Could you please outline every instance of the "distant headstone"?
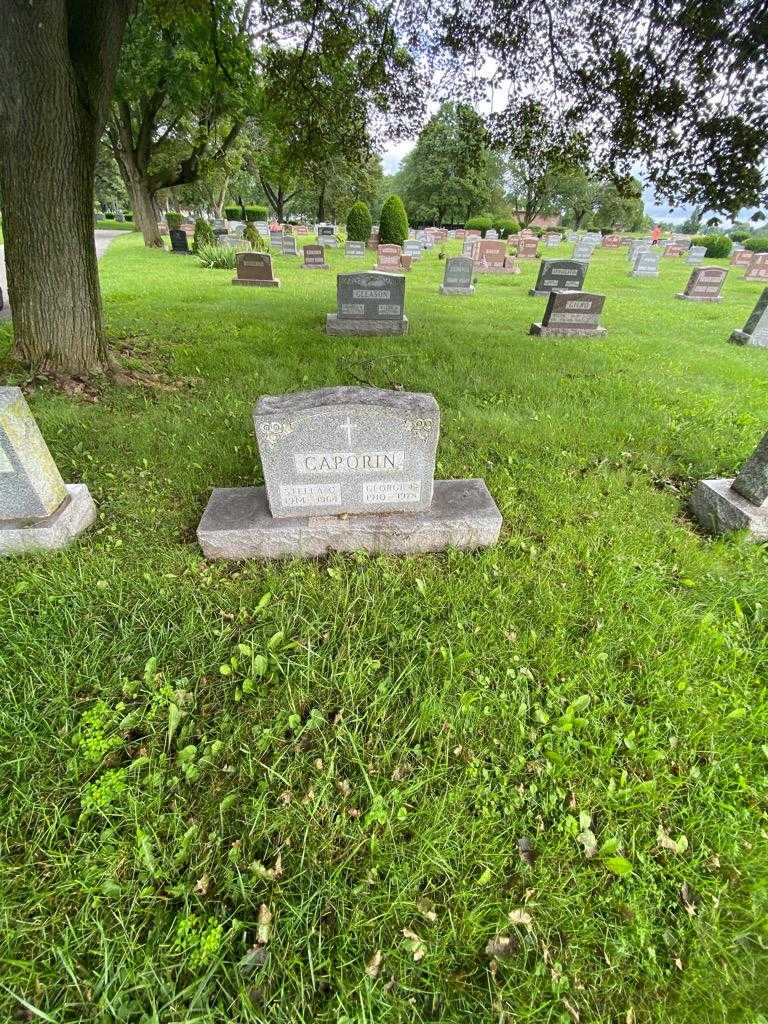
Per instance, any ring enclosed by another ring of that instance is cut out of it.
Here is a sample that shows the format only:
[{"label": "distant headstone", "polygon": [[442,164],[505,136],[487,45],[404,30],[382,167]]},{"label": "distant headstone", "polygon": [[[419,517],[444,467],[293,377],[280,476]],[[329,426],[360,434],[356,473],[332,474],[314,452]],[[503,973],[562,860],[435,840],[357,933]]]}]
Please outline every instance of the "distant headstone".
[{"label": "distant headstone", "polygon": [[490,229],[485,231],[485,240],[498,240],[499,236],[498,232],[494,229]]},{"label": "distant headstone", "polygon": [[650,252],[651,250],[650,245],[644,240],[633,239],[630,243],[627,255],[628,260],[631,266],[634,267],[638,254],[642,252]]},{"label": "distant headstone", "polygon": [[589,242],[582,240],[576,243],[574,247],[573,260],[581,262],[588,262],[590,261],[594,251],[594,246]]},{"label": "distant headstone", "polygon": [[558,233],[550,233],[552,232],[546,234],[545,239],[545,247],[556,247],[560,245],[562,241],[562,236]]},{"label": "distant headstone", "polygon": [[332,224],[317,224],[317,239],[319,244],[322,244],[329,248],[333,248],[337,247],[338,241],[336,235],[336,226]]},{"label": "distant headstone", "polygon": [[659,265],[661,257],[661,250],[646,250],[640,249],[637,253],[633,267],[630,272],[630,276],[635,277],[651,277],[655,278],[659,276]]},{"label": "distant headstone", "polygon": [[482,238],[482,231],[478,229],[467,229],[465,233],[465,237],[469,238],[480,239]]},{"label": "distant headstone", "polygon": [[308,235],[309,231],[307,226],[302,224],[298,224],[295,229],[295,234],[298,236],[304,236]]},{"label": "distant headstone", "polygon": [[94,521],[97,511],[86,485],[65,485],[20,389],[16,387],[0,387],[0,556],[64,548]]},{"label": "distant headstone", "polygon": [[663,257],[678,257],[683,254],[684,250],[681,246],[674,242],[670,242],[663,248]]},{"label": "distant headstone", "polygon": [[676,295],[678,299],[701,302],[719,302],[723,300],[720,293],[728,271],[724,268],[714,267],[696,267],[692,272],[688,282],[683,292]]},{"label": "distant headstone", "polygon": [[538,336],[572,336],[585,337],[604,336],[606,331],[599,321],[606,296],[577,291],[556,290],[549,293],[547,306],[541,323],[531,324],[530,334]]},{"label": "distant headstone", "polygon": [[475,243],[473,256],[475,273],[510,273],[515,274],[520,273],[520,269],[515,259],[507,255],[506,243],[502,241],[495,241],[485,239]]},{"label": "distant headstone", "polygon": [[169,234],[171,245],[171,252],[174,254],[190,254],[187,233],[181,229],[171,229]]},{"label": "distant headstone", "polygon": [[603,248],[612,249],[616,249],[620,248],[622,244],[622,240],[620,236],[615,234],[610,234],[603,237],[601,243]]},{"label": "distant headstone", "polygon": [[371,271],[341,274],[337,275],[337,312],[326,314],[326,333],[333,335],[379,336],[386,335],[402,335],[407,333],[409,325],[404,309],[405,289],[405,278],[401,275]]},{"label": "distant headstone", "polygon": [[376,270],[385,272],[390,271],[399,272],[402,268],[401,260],[402,254],[402,250],[399,245],[391,244],[380,244],[377,250],[377,261]]},{"label": "distant headstone", "polygon": [[118,212],[115,217],[116,222],[123,222],[125,221],[125,217],[123,213],[122,212]]},{"label": "distant headstone", "polygon": [[463,256],[456,256],[446,259],[443,282],[439,289],[440,293],[444,295],[472,295],[475,289],[472,283],[473,270],[474,264],[471,258]]},{"label": "distant headstone", "polygon": [[737,250],[734,248],[730,261],[730,266],[738,268],[743,267],[748,267],[754,254],[750,251],[745,249]]},{"label": "distant headstone", "polygon": [[540,266],[537,280],[534,288],[530,290],[529,295],[541,297],[548,295],[552,290],[580,291],[583,287],[587,264],[583,262],[572,260],[543,260]]},{"label": "distant headstone", "polygon": [[410,256],[412,260],[417,260],[421,259],[422,253],[422,243],[417,240],[411,240],[409,239],[404,242],[402,251],[404,255]]},{"label": "distant headstone", "polygon": [[578,233],[574,231],[568,231],[566,234],[566,241],[569,243],[574,243],[578,242],[580,237]]},{"label": "distant headstone", "polygon": [[280,231],[269,230],[269,235],[270,247],[282,250],[283,233]]},{"label": "distant headstone", "polygon": [[285,235],[284,233],[282,240],[282,254],[285,256],[294,256],[298,255],[297,250],[296,238],[292,235]]},{"label": "distant headstone", "polygon": [[757,347],[768,347],[768,288],[765,287],[754,309],[742,330],[735,330],[731,335],[729,340],[736,344]]},{"label": "distant headstone", "polygon": [[464,237],[462,244],[462,255],[473,258],[478,241],[475,237]]},{"label": "distant headstone", "polygon": [[768,253],[754,253],[747,267],[743,280],[747,282],[764,282],[768,283]]},{"label": "distant headstone", "polygon": [[706,246],[692,246],[688,250],[688,254],[686,258],[686,262],[691,265],[696,265],[702,262],[706,255]]},{"label": "distant headstone", "polygon": [[691,509],[698,522],[710,533],[723,534],[744,529],[749,531],[749,540],[764,541],[768,540],[768,456],[768,434],[766,434],[751,457],[735,478],[719,478],[700,481],[691,499]]},{"label": "distant headstone", "polygon": [[223,235],[228,233],[228,229],[226,221],[222,219],[214,219],[212,226],[214,234],[219,234]]},{"label": "distant headstone", "polygon": [[534,236],[528,236],[521,234],[517,244],[517,255],[518,259],[538,259],[538,239]]},{"label": "distant headstone", "polygon": [[361,241],[346,240],[345,245],[345,256],[350,257],[363,257],[365,254],[365,243]]},{"label": "distant headstone", "polygon": [[312,269],[325,270],[329,269],[329,265],[325,259],[325,250],[324,245],[318,244],[308,244],[303,247],[303,265],[305,269]]},{"label": "distant headstone", "polygon": [[434,481],[440,414],[433,395],[355,387],[339,387],[260,398],[253,417],[265,486],[214,489],[199,526],[197,536],[207,559],[270,559],[294,556],[317,557],[332,551],[364,551],[369,553],[414,554],[441,550],[447,547],[469,550],[489,546],[497,540],[503,519],[482,480]]},{"label": "distant headstone", "polygon": [[255,222],[255,226],[259,233],[263,238],[267,238],[270,233],[269,223],[262,221],[260,222]]},{"label": "distant headstone", "polygon": [[236,275],[231,282],[236,285],[259,287],[279,287],[280,281],[273,276],[272,259],[271,254],[258,252],[239,252],[236,257]]}]

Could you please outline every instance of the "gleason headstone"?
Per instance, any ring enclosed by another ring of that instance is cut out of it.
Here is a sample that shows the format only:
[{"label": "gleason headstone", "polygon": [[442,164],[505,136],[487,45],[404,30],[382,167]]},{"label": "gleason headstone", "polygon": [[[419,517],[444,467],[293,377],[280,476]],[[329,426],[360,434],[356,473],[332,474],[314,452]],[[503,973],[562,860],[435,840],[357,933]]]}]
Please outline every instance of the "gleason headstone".
[{"label": "gleason headstone", "polygon": [[568,336],[585,337],[604,336],[607,332],[600,324],[599,320],[605,301],[605,296],[578,291],[558,291],[550,291],[545,312],[541,323],[531,324],[530,334],[538,336]]},{"label": "gleason headstone", "polygon": [[198,538],[207,559],[272,559],[292,556],[317,557],[332,551],[359,551],[404,554],[426,553],[452,547],[468,551],[496,543],[502,523],[501,515],[482,480],[434,481],[434,471],[439,429],[439,409],[433,395],[354,387],[341,387],[260,398],[254,413],[254,425],[264,476],[265,486],[214,489],[198,529]]},{"label": "gleason headstone", "polygon": [[764,282],[768,283],[768,252],[764,253],[754,253],[747,267],[743,280],[747,282]]},{"label": "gleason headstone", "polygon": [[303,247],[303,268],[310,269],[329,270],[329,265],[325,259],[325,250],[324,245],[308,244]]},{"label": "gleason headstone", "polygon": [[443,282],[439,289],[440,293],[444,295],[472,295],[475,289],[472,283],[473,269],[474,265],[472,259],[462,256],[455,256],[446,260]]},{"label": "gleason headstone", "polygon": [[757,347],[768,347],[768,288],[765,287],[754,309],[742,330],[735,330],[731,335],[729,340],[736,344]]},{"label": "gleason headstone", "polygon": [[376,270],[385,272],[390,271],[399,272],[402,268],[401,258],[402,256],[402,250],[400,246],[395,244],[380,244],[377,249],[377,261]]},{"label": "gleason headstone", "polygon": [[350,257],[363,257],[365,254],[365,244],[361,241],[357,241],[347,240],[345,243],[345,256]]},{"label": "gleason headstone", "polygon": [[659,265],[661,257],[661,250],[646,250],[642,249],[638,251],[630,276],[635,277],[650,277],[655,278],[659,276]]},{"label": "gleason headstone", "polygon": [[692,272],[684,291],[676,295],[677,299],[702,302],[722,302],[721,289],[728,271],[724,268],[714,267],[696,267]]},{"label": "gleason headstone", "polygon": [[170,230],[169,234],[171,245],[171,252],[174,254],[190,254],[188,242],[188,235],[182,228],[175,228]]},{"label": "gleason headstone", "polygon": [[285,256],[294,256],[298,255],[297,251],[296,238],[292,235],[283,235],[282,242],[282,254]]},{"label": "gleason headstone", "polygon": [[337,312],[326,314],[326,333],[333,335],[377,336],[407,334],[409,323],[404,311],[405,279],[402,275],[372,271],[341,274],[337,275]]},{"label": "gleason headstone", "polygon": [[691,245],[686,256],[686,262],[691,265],[697,265],[702,262],[706,255],[706,246],[697,246]]},{"label": "gleason headstone", "polygon": [[236,258],[236,275],[231,282],[236,285],[259,287],[279,287],[280,280],[273,278],[272,259],[270,254],[258,252],[238,252]]},{"label": "gleason headstone", "polygon": [[766,434],[739,474],[734,478],[719,478],[700,481],[691,499],[691,509],[698,522],[710,533],[722,534],[744,529],[749,531],[750,539],[756,541],[768,541],[768,508],[765,503],[768,496],[768,434]]},{"label": "gleason headstone", "polygon": [[64,483],[20,389],[16,387],[0,387],[0,555],[16,554],[40,550],[53,550],[65,547],[94,521],[97,512],[92,498],[85,484],[68,485]]},{"label": "gleason headstone", "polygon": [[543,260],[539,269],[538,277],[534,288],[530,290],[529,295],[541,297],[548,295],[552,290],[557,289],[572,291],[580,291],[583,287],[587,264],[583,262],[572,260]]}]

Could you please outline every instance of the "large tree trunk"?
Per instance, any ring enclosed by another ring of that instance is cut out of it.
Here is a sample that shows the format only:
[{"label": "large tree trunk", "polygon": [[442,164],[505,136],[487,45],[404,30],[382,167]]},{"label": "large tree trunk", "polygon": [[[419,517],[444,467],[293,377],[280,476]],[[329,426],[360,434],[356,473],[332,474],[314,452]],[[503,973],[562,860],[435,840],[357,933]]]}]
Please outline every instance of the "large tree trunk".
[{"label": "large tree trunk", "polygon": [[129,7],[129,0],[27,0],[26,3],[3,3],[3,26],[0,36],[0,63],[6,71],[0,95],[0,183],[10,303],[14,326],[13,354],[31,366],[66,372],[89,372],[107,363],[93,231],[93,193],[96,156]]},{"label": "large tree trunk", "polygon": [[325,220],[325,205],[326,183],[324,182],[318,194],[317,209],[317,222],[322,224]]},{"label": "large tree trunk", "polygon": [[218,193],[213,205],[214,216],[219,219],[223,219],[223,212],[226,200],[229,182],[229,177],[226,177]]},{"label": "large tree trunk", "polygon": [[162,248],[163,244],[158,227],[158,215],[153,195],[149,187],[146,172],[140,167],[137,155],[132,146],[132,140],[125,130],[124,126],[111,123],[107,132],[112,142],[112,150],[126,188],[131,198],[135,224],[142,234],[145,246]]}]

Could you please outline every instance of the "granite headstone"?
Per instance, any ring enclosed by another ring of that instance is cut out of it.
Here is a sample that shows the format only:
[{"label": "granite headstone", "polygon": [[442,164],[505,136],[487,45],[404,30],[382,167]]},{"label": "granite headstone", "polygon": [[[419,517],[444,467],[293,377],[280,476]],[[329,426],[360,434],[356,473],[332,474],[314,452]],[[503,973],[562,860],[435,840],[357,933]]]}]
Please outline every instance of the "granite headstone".
[{"label": "granite headstone", "polygon": [[533,296],[543,297],[553,290],[557,289],[571,291],[580,291],[583,287],[587,266],[584,262],[573,260],[543,260],[540,267],[535,287],[528,293]]},{"label": "granite headstone", "polygon": [[542,321],[531,325],[530,334],[538,336],[564,336],[585,337],[604,336],[607,332],[600,324],[600,317],[605,301],[605,296],[581,291],[556,290],[549,293],[546,309]]},{"label": "granite headstone", "polygon": [[678,299],[701,302],[719,302],[723,299],[720,293],[727,274],[727,269],[716,267],[696,267],[692,272],[684,291],[675,295]]},{"label": "granite headstone", "polygon": [[455,256],[446,260],[443,282],[439,289],[440,293],[444,295],[472,295],[475,291],[472,281],[474,264],[471,258],[462,256]]},{"label": "granite headstone", "polygon": [[378,336],[407,334],[409,325],[404,306],[405,294],[405,279],[403,275],[380,272],[374,270],[337,275],[337,312],[326,314],[326,333],[333,335]]},{"label": "granite headstone", "polygon": [[236,257],[236,275],[231,282],[236,285],[259,287],[279,287],[280,281],[273,276],[272,259],[270,254],[258,252],[239,252]]},{"label": "granite headstone", "polygon": [[733,331],[729,339],[732,343],[755,347],[768,347],[768,288],[765,287],[753,311],[750,315],[743,329]]}]

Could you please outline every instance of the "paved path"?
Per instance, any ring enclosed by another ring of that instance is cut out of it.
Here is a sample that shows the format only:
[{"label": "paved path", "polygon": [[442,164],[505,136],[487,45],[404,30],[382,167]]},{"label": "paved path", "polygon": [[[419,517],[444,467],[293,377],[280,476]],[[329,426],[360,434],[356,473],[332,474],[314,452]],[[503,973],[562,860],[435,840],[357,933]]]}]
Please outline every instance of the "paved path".
[{"label": "paved path", "polygon": [[[113,240],[127,233],[120,230],[104,230],[98,229],[94,231],[97,258],[100,259]],[[0,244],[0,287],[3,293],[5,305],[3,310],[0,313],[0,319],[6,319],[11,317],[11,313],[9,305],[6,270],[4,256],[4,246]]]}]

